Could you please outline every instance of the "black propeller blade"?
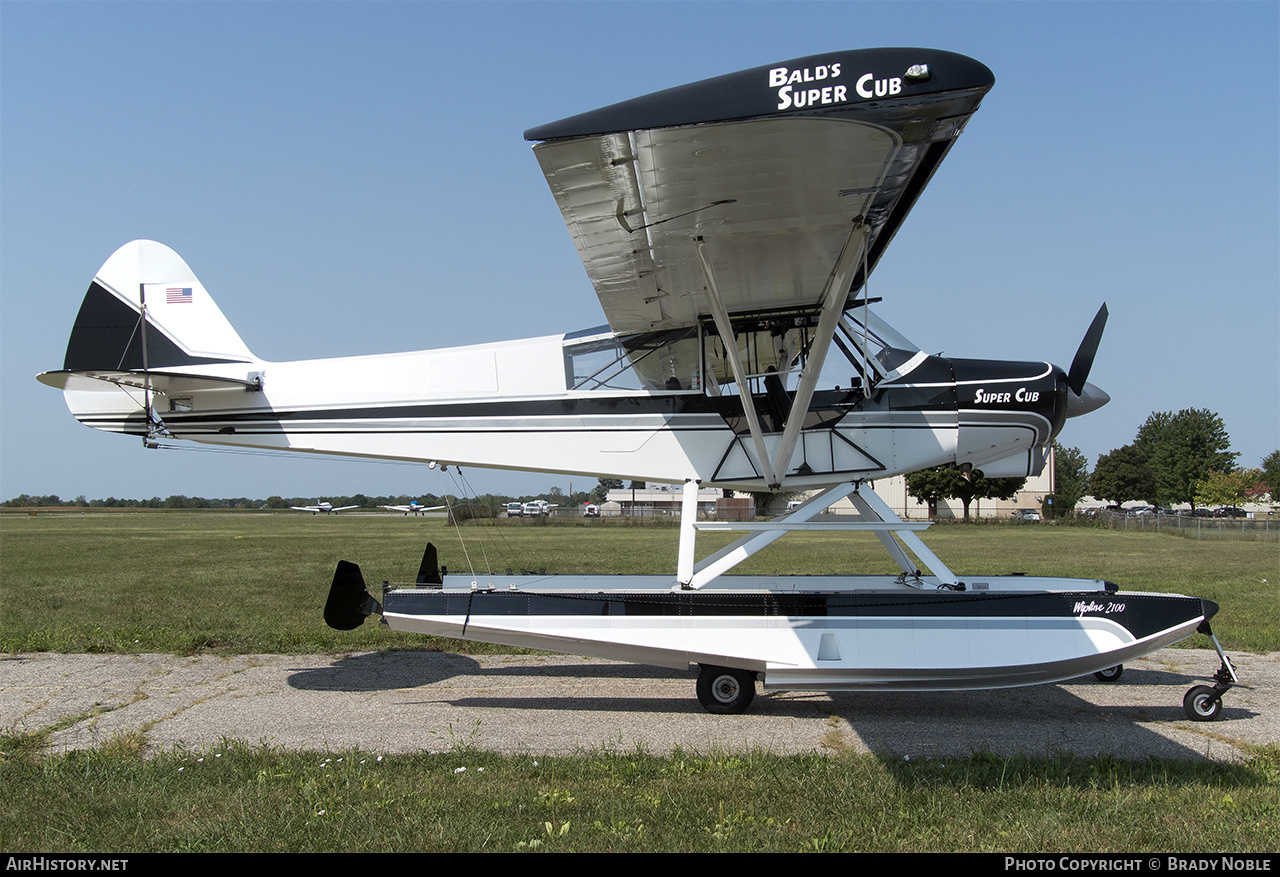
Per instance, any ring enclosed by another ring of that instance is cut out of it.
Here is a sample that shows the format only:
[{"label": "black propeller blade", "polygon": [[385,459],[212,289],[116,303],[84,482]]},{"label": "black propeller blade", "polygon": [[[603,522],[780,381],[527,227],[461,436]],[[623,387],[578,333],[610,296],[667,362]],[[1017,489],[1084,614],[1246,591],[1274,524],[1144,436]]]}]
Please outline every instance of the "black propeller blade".
[{"label": "black propeller blade", "polygon": [[1072,392],[1077,396],[1081,395],[1093,363],[1108,316],[1107,305],[1104,303],[1092,322],[1074,357],[1067,376],[1067,383]]}]

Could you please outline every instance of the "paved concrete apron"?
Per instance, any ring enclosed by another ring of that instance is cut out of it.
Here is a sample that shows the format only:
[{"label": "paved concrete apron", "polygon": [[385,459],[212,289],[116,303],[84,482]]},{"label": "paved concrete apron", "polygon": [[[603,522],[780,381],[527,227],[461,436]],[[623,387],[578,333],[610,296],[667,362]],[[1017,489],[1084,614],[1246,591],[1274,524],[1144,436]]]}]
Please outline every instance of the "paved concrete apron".
[{"label": "paved concrete apron", "polygon": [[975,751],[1040,756],[1069,751],[1085,757],[1105,752],[1122,758],[1171,757],[1240,761],[1252,746],[1276,743],[1280,700],[1280,655],[1232,655],[1244,685],[1227,693],[1223,715],[1216,723],[1191,723],[1182,712],[1182,696],[1192,684],[1206,683],[1219,664],[1213,651],[1169,649],[1128,665],[1119,684],[1103,684],[1089,677],[1058,685],[976,692],[920,693],[759,693],[749,712],[738,716],[710,716],[696,703],[693,673],[563,656],[469,656],[413,652],[315,656],[262,655],[215,657],[23,654],[0,658],[0,727],[22,730],[57,727],[50,741],[55,750],[91,747],[118,734],[141,730],[154,748],[206,748],[225,738],[292,749],[408,752],[470,746],[506,753],[561,754],[608,750],[666,754],[676,747],[698,752],[764,750],[782,753],[869,751],[903,757],[967,755]]}]

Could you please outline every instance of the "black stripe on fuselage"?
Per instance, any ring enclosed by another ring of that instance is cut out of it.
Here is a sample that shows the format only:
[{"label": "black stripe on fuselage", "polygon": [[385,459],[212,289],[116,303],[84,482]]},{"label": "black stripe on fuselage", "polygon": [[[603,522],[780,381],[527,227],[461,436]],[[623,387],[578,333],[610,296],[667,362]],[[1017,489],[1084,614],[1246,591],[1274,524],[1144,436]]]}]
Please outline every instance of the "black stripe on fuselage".
[{"label": "black stripe on fuselage", "polygon": [[[738,396],[709,397],[702,393],[682,393],[621,396],[581,396],[552,399],[426,402],[402,405],[390,404],[287,410],[268,408],[223,409],[204,412],[170,412],[164,416],[169,426],[184,425],[195,426],[211,422],[222,424],[286,423],[312,421],[402,420],[609,416],[628,415],[716,415],[727,420],[744,416],[742,402]],[[861,394],[852,391],[836,390],[815,393],[809,411],[810,415],[827,413],[831,419],[823,425],[832,426],[848,413],[863,409]],[[903,387],[894,389],[894,411],[922,413],[954,410],[954,405],[938,398],[935,390]],[[879,405],[866,408],[868,414],[881,413]]]}]

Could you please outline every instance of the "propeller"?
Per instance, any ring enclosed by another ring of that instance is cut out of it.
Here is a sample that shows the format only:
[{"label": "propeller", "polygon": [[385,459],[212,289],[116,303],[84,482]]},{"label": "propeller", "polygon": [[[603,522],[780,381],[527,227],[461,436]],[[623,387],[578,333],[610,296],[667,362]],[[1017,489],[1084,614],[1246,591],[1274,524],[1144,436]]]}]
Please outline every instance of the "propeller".
[{"label": "propeller", "polygon": [[1094,361],[1108,316],[1107,306],[1104,302],[1088,329],[1075,355],[1067,375],[1068,386],[1074,395],[1081,396]]}]

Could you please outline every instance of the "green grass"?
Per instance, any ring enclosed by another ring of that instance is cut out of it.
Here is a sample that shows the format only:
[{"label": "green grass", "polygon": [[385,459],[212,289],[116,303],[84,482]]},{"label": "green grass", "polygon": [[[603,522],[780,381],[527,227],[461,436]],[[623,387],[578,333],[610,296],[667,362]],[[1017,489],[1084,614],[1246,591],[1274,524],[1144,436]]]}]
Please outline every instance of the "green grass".
[{"label": "green grass", "polygon": [[[451,571],[545,570],[557,574],[673,574],[678,537],[675,527],[594,521],[554,525],[514,522],[501,526],[474,522],[458,531],[438,519],[169,511],[135,513],[0,515],[0,650],[8,652],[320,653],[393,648],[494,652],[496,647],[396,633],[372,623],[351,632],[331,631],[320,616],[337,560],[358,561],[373,592],[382,580],[407,581],[415,575],[425,542],[434,541]],[[1280,649],[1279,546],[1271,543],[1227,540],[1197,541],[1166,534],[1055,526],[937,526],[924,535],[927,543],[960,577],[1011,572],[1110,579],[1127,589],[1186,593],[1211,599],[1222,606],[1213,628],[1227,648],[1263,653]],[[736,568],[739,573],[776,574],[898,573],[873,536],[827,532],[790,535]],[[702,534],[697,545],[702,556],[731,541],[731,534]]]},{"label": "green grass", "polygon": [[[229,741],[208,751],[149,752],[140,733],[116,738],[95,749],[48,755],[47,730],[0,733],[0,849],[39,852],[253,851],[735,851],[1268,852],[1280,848],[1280,749],[1262,748],[1245,764],[1155,760],[1126,762],[1106,757],[1004,758],[985,753],[958,759],[913,761],[836,751],[820,756],[780,756],[750,751],[709,756],[589,753],[573,757],[498,756],[460,746],[449,752],[388,756],[359,752],[282,752]],[[486,650],[482,645],[396,634],[372,623],[345,634],[325,628],[320,614],[335,562],[342,557],[362,563],[368,583],[411,578],[428,537],[454,571],[467,568],[457,534],[438,520],[183,512],[0,515],[0,648],[5,651],[214,652],[335,652],[389,648]],[[1229,649],[1265,652],[1277,649],[1276,545],[1241,541],[1198,542],[1167,535],[1046,526],[954,526],[934,528],[925,540],[961,576],[1010,572],[1106,578],[1138,590],[1184,591],[1217,600],[1224,608],[1213,626]],[[464,527],[467,551],[477,567],[540,569],[555,573],[672,573],[678,534],[671,526],[576,522],[561,526],[514,522]],[[841,573],[897,571],[872,537],[821,533],[790,536],[740,567],[739,572]],[[701,537],[700,554],[709,553],[731,537]]]},{"label": "green grass", "polygon": [[0,849],[49,852],[246,851],[642,851],[651,852],[942,851],[1032,852],[1091,851],[1271,852],[1280,847],[1280,752],[1266,751],[1241,765],[1061,757],[1048,759],[1001,758],[984,752],[967,759],[912,762],[872,756],[778,756],[762,753],[654,757],[642,752],[551,758],[496,755],[464,749],[443,753],[380,757],[367,752],[289,753],[228,743],[204,752],[175,751],[144,760],[129,740],[54,757],[31,757],[25,741],[0,738],[0,783],[12,803],[0,809]]}]

